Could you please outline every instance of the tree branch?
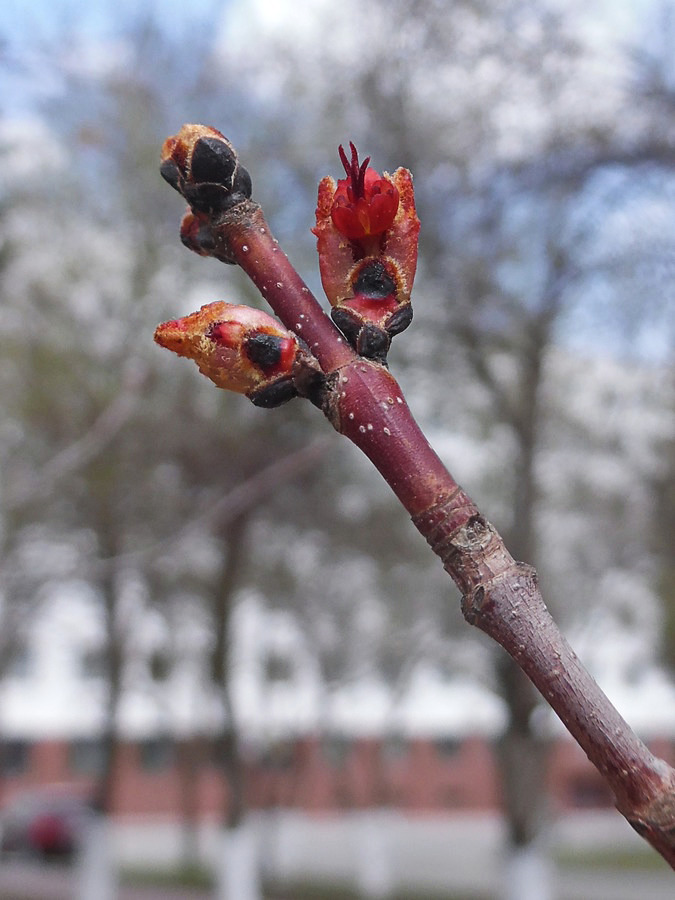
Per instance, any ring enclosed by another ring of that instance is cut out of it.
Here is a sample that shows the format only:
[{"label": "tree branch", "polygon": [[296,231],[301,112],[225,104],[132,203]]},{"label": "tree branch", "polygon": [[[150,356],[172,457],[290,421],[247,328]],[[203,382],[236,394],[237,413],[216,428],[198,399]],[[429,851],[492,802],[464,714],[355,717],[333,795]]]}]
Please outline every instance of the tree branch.
[{"label": "tree branch", "polygon": [[[216,503],[212,503],[188,521],[176,532],[160,540],[139,546],[132,550],[122,551],[113,556],[105,556],[87,566],[86,571],[90,577],[98,577],[102,571],[121,564],[135,562],[161,552],[168,553],[179,550],[182,542],[191,531],[198,529],[223,530],[238,518],[246,516],[259,504],[270,497],[273,492],[297,477],[319,462],[330,444],[326,438],[320,438],[268,463],[222,495]],[[80,564],[78,572],[83,572]]]},{"label": "tree branch", "polygon": [[44,499],[64,477],[84,466],[98,455],[117,435],[133,414],[147,375],[146,368],[133,358],[123,373],[120,389],[113,400],[107,405],[85,433],[48,460],[39,473],[32,473],[30,478],[20,480],[13,486],[9,486],[8,495],[5,501],[5,510],[10,512]]},{"label": "tree branch", "polygon": [[442,464],[412,416],[396,380],[384,365],[354,353],[280,250],[257,204],[243,197],[237,203],[219,211],[199,209],[199,243],[185,241],[194,251],[236,263],[246,272],[287,328],[305,340],[325,374],[322,409],[336,430],[360,448],[382,474],[461,592],[464,618],[502,645],[548,702],[612,789],[617,807],[637,831],[675,868],[675,770],[653,755],[628,726],[575,655],[551,617],[542,599],[534,568],[511,557],[499,535]]}]

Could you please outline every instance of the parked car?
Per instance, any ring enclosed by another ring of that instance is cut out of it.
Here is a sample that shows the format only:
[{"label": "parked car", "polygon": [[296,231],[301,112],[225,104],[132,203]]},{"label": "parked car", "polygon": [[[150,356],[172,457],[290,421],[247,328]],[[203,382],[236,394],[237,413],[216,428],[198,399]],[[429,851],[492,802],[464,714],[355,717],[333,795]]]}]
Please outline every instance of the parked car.
[{"label": "parked car", "polygon": [[70,858],[78,849],[91,814],[87,796],[80,790],[69,785],[51,785],[46,787],[28,790],[16,796],[0,814],[0,850],[4,853],[19,853],[47,858]]}]

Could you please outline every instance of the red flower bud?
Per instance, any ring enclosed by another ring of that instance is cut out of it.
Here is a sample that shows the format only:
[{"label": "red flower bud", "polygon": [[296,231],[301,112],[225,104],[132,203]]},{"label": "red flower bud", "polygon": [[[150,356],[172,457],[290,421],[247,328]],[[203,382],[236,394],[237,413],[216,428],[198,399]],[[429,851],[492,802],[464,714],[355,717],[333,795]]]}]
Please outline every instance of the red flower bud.
[{"label": "red flower bud", "polygon": [[247,395],[257,406],[276,406],[296,395],[292,379],[294,366],[300,350],[298,339],[271,316],[257,309],[220,302],[214,302],[185,317],[158,325],[154,341],[180,355],[193,359],[201,371],[219,387]]},{"label": "red flower bud", "polygon": [[342,147],[339,154],[348,177],[336,183],[331,177],[324,178],[319,186],[315,229],[322,284],[332,307],[332,318],[360,354],[384,360],[391,336],[403,330],[412,320],[410,294],[416,269],[419,222],[415,209],[412,177],[407,170],[400,168],[392,175],[381,175],[368,166],[369,158],[359,165],[357,149],[351,144],[352,155],[349,161]]},{"label": "red flower bud", "polygon": [[351,160],[348,160],[343,147],[339,147],[340,157],[348,177],[338,181],[331,211],[331,218],[338,231],[351,240],[358,241],[365,238],[382,234],[390,227],[396,215],[399,203],[399,193],[394,184],[387,178],[382,176],[372,168],[368,168],[369,156],[359,165],[357,149],[350,141]]}]

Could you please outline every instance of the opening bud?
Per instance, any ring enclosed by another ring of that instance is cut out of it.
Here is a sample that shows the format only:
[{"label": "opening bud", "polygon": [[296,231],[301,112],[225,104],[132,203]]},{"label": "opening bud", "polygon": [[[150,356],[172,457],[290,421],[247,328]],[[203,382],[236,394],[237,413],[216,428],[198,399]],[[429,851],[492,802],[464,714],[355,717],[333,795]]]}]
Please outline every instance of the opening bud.
[{"label": "opening bud", "polygon": [[187,316],[158,325],[154,336],[157,343],[178,354],[194,360],[201,372],[219,387],[244,394],[257,405],[268,407],[280,405],[297,394],[293,379],[295,365],[301,351],[297,337],[270,315],[250,307],[219,302],[214,302]]},{"label": "opening bud", "polygon": [[369,167],[370,157],[359,163],[358,152],[354,144],[350,142],[351,156],[349,161],[342,146],[339,147],[339,154],[347,177],[338,181],[331,210],[331,218],[338,231],[351,240],[358,242],[383,234],[393,223],[399,204],[399,193],[397,188],[387,177],[383,177],[374,169]]},{"label": "opening bud", "polygon": [[392,175],[381,174],[369,167],[370,157],[360,163],[355,145],[350,143],[351,159],[340,146],[340,157],[347,176],[336,183],[333,178],[325,177],[319,186],[315,229],[322,284],[331,305],[333,319],[359,354],[385,362],[391,337],[406,328],[412,319],[410,296],[416,268],[419,226],[415,208],[412,177],[408,170],[400,168]]}]

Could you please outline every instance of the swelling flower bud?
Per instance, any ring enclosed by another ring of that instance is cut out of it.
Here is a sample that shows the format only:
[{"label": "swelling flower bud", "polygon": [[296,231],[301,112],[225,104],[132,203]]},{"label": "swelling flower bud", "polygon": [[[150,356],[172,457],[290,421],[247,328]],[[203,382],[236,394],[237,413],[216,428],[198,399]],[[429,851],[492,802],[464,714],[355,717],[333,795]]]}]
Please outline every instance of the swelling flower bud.
[{"label": "swelling flower bud", "polygon": [[294,397],[297,393],[293,380],[295,363],[302,351],[296,336],[287,330],[273,317],[259,310],[223,302],[214,302],[185,317],[158,325],[154,337],[156,342],[179,355],[194,359],[200,371],[219,387],[244,394],[256,405],[266,407],[278,406]]},{"label": "swelling flower bud", "polygon": [[351,160],[348,160],[343,147],[339,146],[339,155],[348,177],[338,181],[331,210],[331,218],[338,231],[351,240],[358,242],[365,241],[371,236],[382,235],[393,223],[399,204],[399,192],[393,183],[386,177],[382,177],[373,168],[369,168],[370,156],[359,166],[358,153],[353,143],[350,143]]},{"label": "swelling flower bud", "polygon": [[410,295],[416,267],[419,224],[415,209],[411,174],[401,167],[391,176],[386,173],[381,175],[369,166],[370,157],[359,163],[356,147],[350,143],[351,159],[339,147],[340,157],[347,176],[336,183],[331,177],[324,178],[319,186],[315,228],[322,283],[332,308],[331,317],[360,355],[385,362],[391,338],[409,325],[412,318]]}]

